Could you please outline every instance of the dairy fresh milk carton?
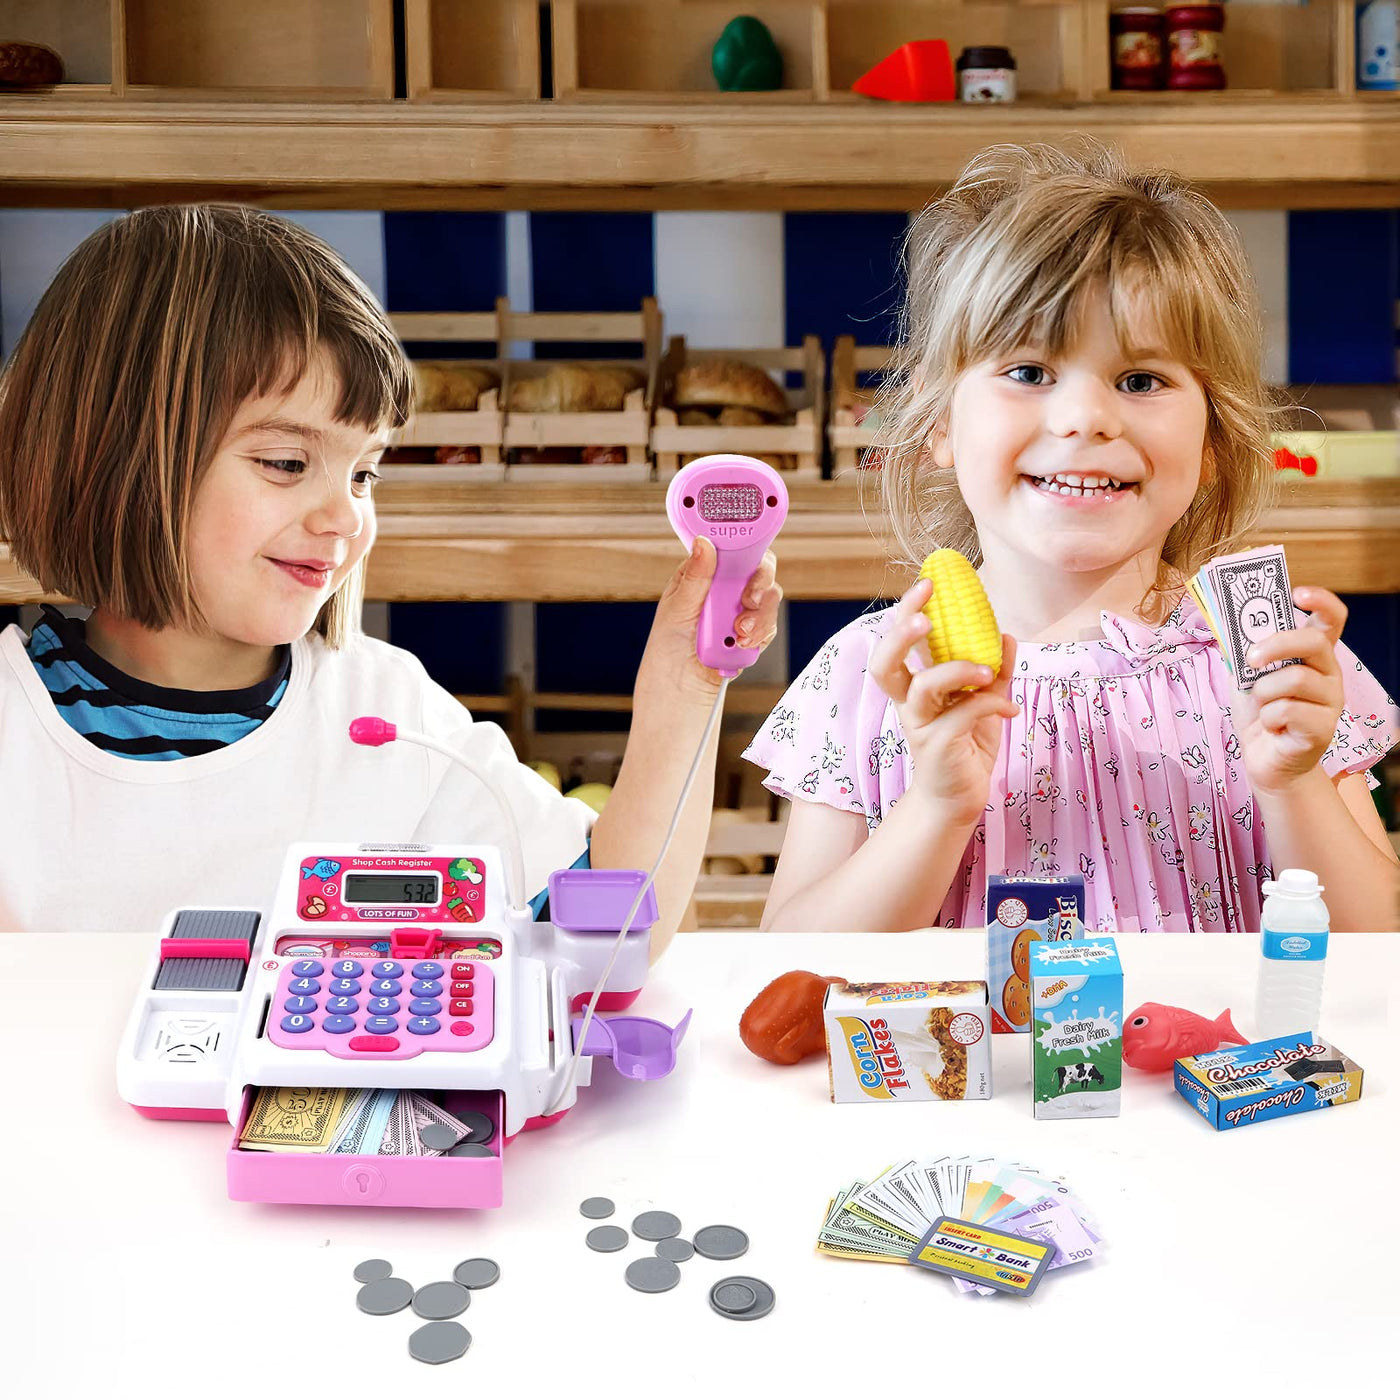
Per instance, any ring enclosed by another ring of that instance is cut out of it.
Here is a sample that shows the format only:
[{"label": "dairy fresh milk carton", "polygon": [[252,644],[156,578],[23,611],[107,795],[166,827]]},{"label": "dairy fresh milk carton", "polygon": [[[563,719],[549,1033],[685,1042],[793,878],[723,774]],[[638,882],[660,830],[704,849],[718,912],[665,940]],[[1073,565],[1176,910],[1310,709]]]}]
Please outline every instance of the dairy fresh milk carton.
[{"label": "dairy fresh milk carton", "polygon": [[827,988],[824,1007],[832,1102],[871,1102],[982,1099],[991,1097],[990,1039],[987,984],[983,981],[838,983]]},{"label": "dairy fresh milk carton", "polygon": [[1032,1090],[1034,1117],[1042,1119],[1119,1115],[1122,1071],[1122,970],[1113,938],[1097,938],[1065,943],[1034,943],[1030,946]]}]

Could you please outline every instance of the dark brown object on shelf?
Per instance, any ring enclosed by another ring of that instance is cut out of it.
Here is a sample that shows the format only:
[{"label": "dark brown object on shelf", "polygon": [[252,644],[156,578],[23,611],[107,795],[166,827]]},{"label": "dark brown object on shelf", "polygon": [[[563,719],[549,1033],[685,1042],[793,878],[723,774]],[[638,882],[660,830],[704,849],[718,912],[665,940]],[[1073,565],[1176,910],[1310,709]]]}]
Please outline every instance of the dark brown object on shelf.
[{"label": "dark brown object on shelf", "polygon": [[0,88],[28,89],[52,86],[61,82],[64,74],[63,62],[58,53],[44,45],[25,41],[0,41]]},{"label": "dark brown object on shelf", "polygon": [[1158,90],[1165,86],[1164,14],[1157,6],[1133,6],[1113,11],[1110,16],[1112,63],[1111,87],[1116,90]]},{"label": "dark brown object on shelf", "polygon": [[1165,16],[1169,55],[1168,88],[1182,90],[1201,90],[1222,89],[1226,86],[1222,34],[1225,24],[1224,6],[1218,3],[1168,7]]}]

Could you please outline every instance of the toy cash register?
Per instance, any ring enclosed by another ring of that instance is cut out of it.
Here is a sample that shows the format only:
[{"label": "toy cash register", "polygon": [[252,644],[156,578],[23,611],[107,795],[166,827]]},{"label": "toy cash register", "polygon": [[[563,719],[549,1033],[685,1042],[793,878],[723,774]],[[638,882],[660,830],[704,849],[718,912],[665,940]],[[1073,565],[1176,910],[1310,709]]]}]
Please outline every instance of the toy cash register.
[{"label": "toy cash register", "polygon": [[[183,909],[170,915],[127,1027],[119,1055],[118,1084],[122,1096],[147,1117],[230,1121],[236,1130],[228,1158],[229,1194],[235,1199],[304,1203],[494,1207],[502,1197],[502,1147],[520,1132],[561,1118],[590,1077],[592,1056],[609,1056],[626,1077],[648,1079],[669,1073],[689,1016],[675,1029],[633,1016],[593,1020],[573,1066],[579,1018],[644,880],[641,871],[559,870],[549,880],[551,923],[539,923],[507,895],[502,852],[491,846],[366,845],[348,849],[298,844],[289,851],[271,911]],[[378,1156],[376,1143],[363,1154],[244,1151],[238,1139],[258,1088],[307,1085],[435,1090],[450,1112],[485,1114],[495,1126],[488,1156]],[[648,888],[597,1001],[599,1010],[624,1010],[635,1000],[647,973],[649,930],[656,917],[655,897]]]},{"label": "toy cash register", "polygon": [[[654,1079],[670,1072],[690,1014],[675,1028],[637,1017],[593,1018],[596,1011],[624,1011],[637,996],[648,968],[649,930],[658,916],[651,883],[666,854],[720,713],[728,681],[757,657],[733,632],[744,588],[785,519],[788,493],[779,475],[762,461],[727,454],[696,459],[675,476],[667,495],[668,516],[687,550],[703,532],[717,551],[715,573],[697,624],[697,657],[723,679],[653,871],[557,870],[549,880],[550,922],[536,922],[525,902],[521,839],[511,807],[465,754],[372,716],[351,723],[350,740],[375,747],[400,738],[441,753],[470,770],[498,802],[504,846],[361,845],[352,849],[306,844],[291,848],[270,910],[180,909],[169,917],[119,1051],[118,1088],[123,1097],[147,1117],[228,1120],[236,1128],[227,1161],[231,1197],[273,1202],[492,1207],[501,1203],[501,1150],[520,1131],[554,1122],[571,1107],[599,1055],[629,1078]],[[387,1141],[353,1123],[342,1139],[325,1137],[328,1109],[310,1147],[296,1133],[300,1115],[311,1121],[338,1089],[406,1090],[457,1119],[490,1120],[472,1155],[414,1156],[379,1151]],[[276,1151],[248,1150],[243,1128],[269,1088],[288,1135]]]}]

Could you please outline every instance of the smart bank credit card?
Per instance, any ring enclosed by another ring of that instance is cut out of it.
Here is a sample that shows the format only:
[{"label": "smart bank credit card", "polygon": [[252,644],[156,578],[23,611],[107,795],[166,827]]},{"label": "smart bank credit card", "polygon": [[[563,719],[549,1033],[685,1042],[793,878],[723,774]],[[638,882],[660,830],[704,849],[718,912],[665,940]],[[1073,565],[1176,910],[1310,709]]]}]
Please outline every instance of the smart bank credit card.
[{"label": "smart bank credit card", "polygon": [[1049,1265],[1054,1252],[1053,1246],[948,1216],[940,1216],[923,1236],[909,1260],[912,1264],[1015,1295],[1030,1296]]}]

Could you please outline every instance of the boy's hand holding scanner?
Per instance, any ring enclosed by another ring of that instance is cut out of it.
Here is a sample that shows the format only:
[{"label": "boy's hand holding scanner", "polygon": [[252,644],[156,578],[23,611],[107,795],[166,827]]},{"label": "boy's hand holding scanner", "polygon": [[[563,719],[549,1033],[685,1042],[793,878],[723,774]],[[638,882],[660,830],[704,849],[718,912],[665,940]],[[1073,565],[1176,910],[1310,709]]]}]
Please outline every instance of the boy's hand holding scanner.
[{"label": "boy's hand holding scanner", "polygon": [[674,476],[667,493],[667,515],[687,551],[701,534],[712,542],[717,554],[715,573],[697,625],[695,650],[700,662],[730,680],[757,659],[762,646],[744,646],[735,625],[743,609],[743,594],[785,520],[788,507],[788,493],[779,473],[757,459],[734,454],[717,454],[696,459]]}]

